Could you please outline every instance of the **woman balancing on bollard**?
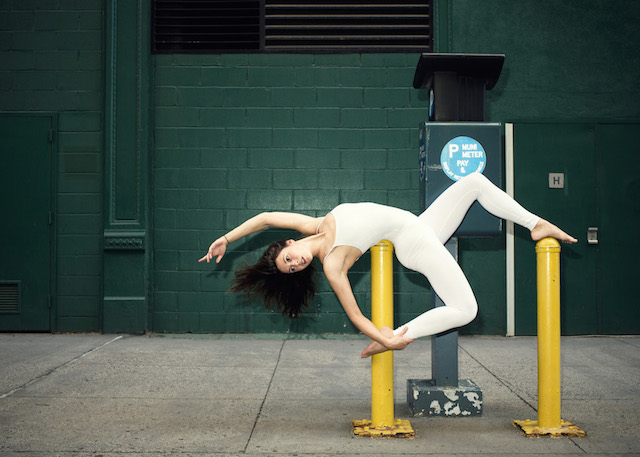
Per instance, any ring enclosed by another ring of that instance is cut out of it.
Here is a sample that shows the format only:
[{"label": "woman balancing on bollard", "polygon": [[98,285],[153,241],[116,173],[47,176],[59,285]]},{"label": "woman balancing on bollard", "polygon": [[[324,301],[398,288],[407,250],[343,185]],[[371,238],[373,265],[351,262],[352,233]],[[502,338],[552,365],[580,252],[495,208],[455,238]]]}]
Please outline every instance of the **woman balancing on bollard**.
[{"label": "woman balancing on bollard", "polygon": [[[316,218],[295,213],[265,212],[251,218],[212,243],[206,255],[199,260],[209,262],[215,257],[218,264],[221,260],[228,244],[269,227],[293,229],[305,235],[303,239],[278,241],[270,245],[255,265],[243,267],[236,271],[231,291],[240,291],[262,298],[268,308],[273,305],[287,317],[295,318],[314,296],[315,290],[312,261],[316,257],[321,263],[326,277],[352,323],[364,334],[373,340],[360,356],[365,357],[388,350],[402,350],[416,338],[435,334],[468,324],[477,315],[477,304],[471,288],[459,265],[443,245],[455,232],[472,204],[477,200],[489,213],[528,228],[534,242],[550,236],[564,242],[575,244],[577,240],[547,221],[529,212],[481,174],[473,173],[451,185],[419,216],[397,208],[371,203],[340,204],[324,217]],[[446,306],[432,309],[394,330],[387,328],[377,329],[372,322],[361,313],[351,288],[347,273],[362,254],[383,239],[391,241],[394,245],[397,258],[405,267],[423,274]]]}]

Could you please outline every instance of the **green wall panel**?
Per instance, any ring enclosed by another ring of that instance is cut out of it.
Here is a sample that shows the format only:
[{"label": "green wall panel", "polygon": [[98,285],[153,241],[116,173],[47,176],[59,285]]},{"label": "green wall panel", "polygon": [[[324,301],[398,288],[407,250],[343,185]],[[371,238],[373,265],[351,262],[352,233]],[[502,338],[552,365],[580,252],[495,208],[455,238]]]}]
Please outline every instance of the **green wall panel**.
[{"label": "green wall panel", "polygon": [[[105,76],[105,156],[105,202],[103,272],[103,332],[118,332],[141,333],[147,331],[149,318],[152,251],[153,243],[149,228],[150,216],[149,198],[150,192],[149,175],[150,131],[150,49],[148,23],[147,19],[150,13],[149,3],[143,0],[135,1],[108,0],[105,4],[106,67]],[[198,134],[205,136],[208,131],[204,130]]]},{"label": "green wall panel", "polygon": [[56,227],[56,255],[53,281],[56,292],[51,331],[67,332],[99,331],[101,327],[101,292],[102,272],[101,249],[102,215],[102,118],[103,98],[102,93],[103,71],[103,1],[89,0],[81,2],[55,2],[41,1],[19,2],[1,2],[0,9],[2,24],[0,47],[0,108],[3,112],[40,113],[44,112],[55,113],[58,120],[56,127],[57,191],[53,197],[56,210],[53,216]]},{"label": "green wall panel", "polygon": [[449,0],[450,15],[449,52],[503,53],[506,57],[502,75],[494,90],[487,93],[489,122],[509,119],[550,119],[639,118],[640,109],[635,101],[640,95],[636,81],[640,73],[640,62],[637,58],[637,44],[640,39],[640,3],[635,1],[615,0],[604,2],[595,0],[545,1],[477,0]]}]

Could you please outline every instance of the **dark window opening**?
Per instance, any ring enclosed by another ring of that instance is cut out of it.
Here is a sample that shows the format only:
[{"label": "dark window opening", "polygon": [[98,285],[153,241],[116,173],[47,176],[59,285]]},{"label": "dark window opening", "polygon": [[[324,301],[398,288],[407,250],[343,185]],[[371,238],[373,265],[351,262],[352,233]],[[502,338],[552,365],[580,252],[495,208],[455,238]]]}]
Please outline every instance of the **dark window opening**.
[{"label": "dark window opening", "polygon": [[214,0],[153,0],[152,29],[153,52],[159,53],[294,52],[430,52],[432,48],[432,0],[381,1],[331,0],[319,1],[273,0],[236,1]]}]

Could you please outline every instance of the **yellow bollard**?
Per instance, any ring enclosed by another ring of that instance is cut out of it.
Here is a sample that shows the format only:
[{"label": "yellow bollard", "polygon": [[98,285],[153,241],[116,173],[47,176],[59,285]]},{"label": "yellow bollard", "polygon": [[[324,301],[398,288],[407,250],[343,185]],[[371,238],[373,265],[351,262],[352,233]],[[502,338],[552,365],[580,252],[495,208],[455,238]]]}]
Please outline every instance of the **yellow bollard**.
[{"label": "yellow bollard", "polygon": [[529,436],[586,436],[585,432],[572,423],[561,419],[561,368],[560,345],[560,244],[554,238],[546,238],[536,243],[537,271],[538,367],[538,421],[514,421],[515,425],[520,428]]},{"label": "yellow bollard", "polygon": [[[414,437],[414,432],[408,420],[394,420],[393,354],[392,350],[371,356],[371,420],[353,421],[353,430],[355,435],[359,436],[382,437]],[[385,327],[393,328],[393,245],[388,241],[384,240],[371,248],[371,320],[378,329]]]},{"label": "yellow bollard", "polygon": [[547,238],[537,243],[536,247],[537,267],[537,292],[538,346],[538,424],[540,428],[549,429],[556,429],[560,427],[561,423],[560,411],[561,407],[561,382],[560,373],[561,369],[560,348],[560,245],[554,238]]},{"label": "yellow bollard", "polygon": [[[371,320],[378,329],[385,327],[393,328],[393,245],[387,241],[383,241],[371,248]],[[393,374],[393,351],[387,351],[372,356],[371,365],[371,390],[372,394],[371,413],[372,428],[380,429],[394,426],[394,397]]]}]

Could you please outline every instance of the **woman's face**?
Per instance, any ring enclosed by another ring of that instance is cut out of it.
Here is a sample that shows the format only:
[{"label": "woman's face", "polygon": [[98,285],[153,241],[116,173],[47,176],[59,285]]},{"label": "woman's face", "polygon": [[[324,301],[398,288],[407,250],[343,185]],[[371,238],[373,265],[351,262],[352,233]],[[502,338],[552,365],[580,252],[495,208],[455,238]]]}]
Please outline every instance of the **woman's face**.
[{"label": "woman's face", "polygon": [[293,240],[288,240],[285,247],[280,252],[276,258],[276,265],[279,271],[283,273],[293,273],[298,272],[306,268],[310,264],[313,259],[313,256],[308,248],[303,244]]}]

